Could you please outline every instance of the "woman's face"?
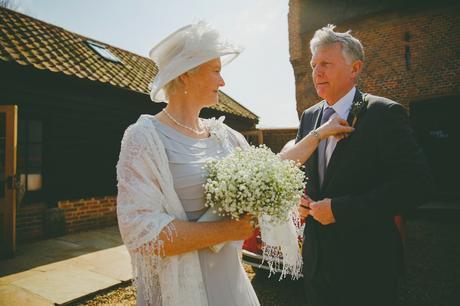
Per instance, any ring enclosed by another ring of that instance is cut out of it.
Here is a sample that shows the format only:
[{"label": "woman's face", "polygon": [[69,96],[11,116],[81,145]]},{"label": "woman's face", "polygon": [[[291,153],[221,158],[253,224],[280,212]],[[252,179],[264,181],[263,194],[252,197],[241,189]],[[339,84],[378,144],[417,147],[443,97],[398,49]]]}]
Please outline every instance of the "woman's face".
[{"label": "woman's face", "polygon": [[218,91],[220,87],[226,85],[220,73],[221,71],[221,62],[220,58],[216,58],[205,63],[199,66],[198,69],[191,73],[187,73],[186,84],[186,90],[191,99],[202,106],[210,106],[216,104],[218,101]]}]

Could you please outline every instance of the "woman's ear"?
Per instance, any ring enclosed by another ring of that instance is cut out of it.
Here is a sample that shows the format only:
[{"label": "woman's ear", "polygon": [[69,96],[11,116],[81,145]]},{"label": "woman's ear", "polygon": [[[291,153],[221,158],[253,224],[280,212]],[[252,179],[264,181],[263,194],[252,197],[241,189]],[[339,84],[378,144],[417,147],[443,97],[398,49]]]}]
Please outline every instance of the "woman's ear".
[{"label": "woman's ear", "polygon": [[184,73],[179,76],[179,79],[184,86],[188,81],[190,77],[187,72]]}]

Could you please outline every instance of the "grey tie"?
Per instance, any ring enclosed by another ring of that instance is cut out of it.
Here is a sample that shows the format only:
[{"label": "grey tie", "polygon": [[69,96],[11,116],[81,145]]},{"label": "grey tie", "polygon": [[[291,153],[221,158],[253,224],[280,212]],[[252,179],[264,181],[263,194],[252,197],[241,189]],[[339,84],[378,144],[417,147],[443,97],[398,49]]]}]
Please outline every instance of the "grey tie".
[{"label": "grey tie", "polygon": [[[323,183],[326,170],[326,154],[327,138],[320,141],[318,148],[318,170],[320,186],[322,186]],[[323,113],[320,125],[322,125],[329,120],[330,117],[335,113],[334,109],[330,107],[326,107],[323,112]]]}]

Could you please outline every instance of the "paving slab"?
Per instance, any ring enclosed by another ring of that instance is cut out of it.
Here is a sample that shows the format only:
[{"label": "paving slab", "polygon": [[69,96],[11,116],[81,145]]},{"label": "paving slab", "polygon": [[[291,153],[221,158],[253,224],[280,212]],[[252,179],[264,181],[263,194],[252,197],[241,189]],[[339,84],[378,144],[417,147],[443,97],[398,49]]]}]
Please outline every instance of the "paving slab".
[{"label": "paving slab", "polygon": [[0,278],[0,285],[11,284],[11,283],[20,279],[26,278],[42,273],[41,271],[31,270],[27,270],[27,271],[11,274]]},{"label": "paving slab", "polygon": [[[122,282],[132,279],[132,272],[131,265],[127,265],[126,263],[130,263],[130,258],[129,254],[127,250],[123,245],[119,247],[113,248],[106,250],[87,254],[79,257],[79,261],[83,264],[92,265],[93,267],[88,269],[88,270],[114,278]],[[110,262],[106,261],[110,257]]]},{"label": "paving slab", "polygon": [[44,298],[59,304],[65,303],[87,295],[92,293],[119,284],[118,280],[96,273],[82,269],[68,268],[61,268],[63,269],[54,270],[46,272],[26,278],[21,279],[11,283],[11,284],[36,294]]},{"label": "paving slab", "polygon": [[101,230],[97,230],[74,234],[18,246],[18,251],[15,258],[0,261],[0,306],[9,305],[47,305],[64,304],[104,289],[115,286],[132,278],[129,253],[123,245],[117,226]]},{"label": "paving slab", "polygon": [[13,285],[7,284],[0,284],[0,306],[13,306],[11,305],[18,306],[54,306],[55,304],[51,301],[44,298],[29,291]]}]

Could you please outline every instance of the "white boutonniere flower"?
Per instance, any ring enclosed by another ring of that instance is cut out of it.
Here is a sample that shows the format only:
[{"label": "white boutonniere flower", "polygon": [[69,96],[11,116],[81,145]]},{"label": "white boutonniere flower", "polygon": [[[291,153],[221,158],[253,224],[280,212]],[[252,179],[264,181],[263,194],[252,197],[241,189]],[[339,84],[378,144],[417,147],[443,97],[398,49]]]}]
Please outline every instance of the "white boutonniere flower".
[{"label": "white boutonniere flower", "polygon": [[222,116],[217,119],[213,117],[213,118],[208,119],[204,122],[208,130],[211,135],[215,135],[219,142],[224,143],[224,140],[225,142],[227,136],[227,132],[224,125],[225,116]]}]

